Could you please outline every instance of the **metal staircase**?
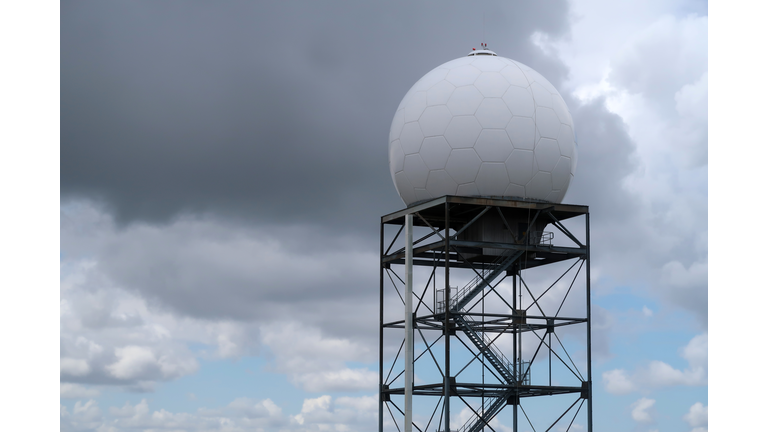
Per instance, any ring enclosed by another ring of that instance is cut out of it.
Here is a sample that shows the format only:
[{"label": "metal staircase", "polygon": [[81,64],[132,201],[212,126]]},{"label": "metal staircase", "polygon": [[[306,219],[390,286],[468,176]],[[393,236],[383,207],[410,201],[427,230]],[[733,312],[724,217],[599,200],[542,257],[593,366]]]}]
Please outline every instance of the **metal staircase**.
[{"label": "metal staircase", "polygon": [[[451,312],[455,313],[453,317],[457,328],[462,330],[479,351],[502,377],[507,384],[514,385],[525,384],[530,386],[530,378],[529,363],[518,362],[516,372],[515,366],[499,349],[494,346],[491,339],[486,336],[475,331],[474,326],[478,323],[470,316],[462,313],[465,306],[479,293],[488,286],[512,265],[524,252],[510,250],[499,257],[489,269],[485,269],[454,295],[445,295],[445,290],[440,290],[443,294],[442,299],[438,299],[436,306],[437,313],[445,312],[446,298]],[[506,406],[508,398],[512,395],[512,390],[502,397],[496,398],[489,398],[481,409],[479,418],[470,418],[457,432],[478,432]]]},{"label": "metal staircase", "polygon": [[[495,347],[487,336],[479,334],[473,329],[471,323],[475,323],[471,316],[465,315],[456,315],[454,318],[457,325],[468,337],[494,368],[500,373],[507,384],[516,385],[530,385],[530,362],[517,362],[517,371],[514,364],[499,350]],[[478,432],[489,422],[506,406],[508,398],[512,395],[513,390],[501,397],[488,399],[480,412],[480,418],[470,418],[457,432]]]},{"label": "metal staircase", "polygon": [[471,323],[476,323],[470,316],[456,315],[455,320],[457,327],[461,329],[495,369],[499,372],[507,383],[512,383],[519,381],[515,376],[513,370],[513,363],[507,359],[505,355],[492,344],[492,340],[486,336],[477,333],[472,327]]},{"label": "metal staircase", "polygon": [[462,427],[457,430],[457,432],[479,432],[488,423],[506,406],[508,397],[512,395],[512,392],[508,392],[508,394],[499,398],[488,398],[479,413],[481,414],[481,418],[470,418]]},{"label": "metal staircase", "polygon": [[[443,297],[449,297],[449,307],[452,312],[456,312],[461,310],[479,293],[510,267],[525,251],[518,251],[510,250],[498,257],[492,264],[491,268],[481,270],[479,275],[477,275],[453,296],[449,295]],[[445,311],[445,301],[438,299],[436,306],[436,312],[441,313]],[[439,290],[437,294],[444,293],[445,290]]]}]

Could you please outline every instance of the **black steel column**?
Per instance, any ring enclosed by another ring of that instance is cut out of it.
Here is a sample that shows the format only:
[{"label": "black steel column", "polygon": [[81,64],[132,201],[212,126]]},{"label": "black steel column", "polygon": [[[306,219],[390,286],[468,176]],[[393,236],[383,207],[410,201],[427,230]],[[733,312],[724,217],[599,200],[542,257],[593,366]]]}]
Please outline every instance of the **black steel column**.
[{"label": "black steel column", "polygon": [[444,259],[445,265],[445,293],[444,297],[445,307],[444,321],[445,341],[445,366],[444,389],[444,432],[450,432],[450,400],[451,390],[450,367],[450,335],[451,331],[450,324],[450,264],[449,257],[450,239],[449,240],[450,227],[449,202],[445,202],[445,255]]},{"label": "black steel column", "polygon": [[380,295],[379,299],[380,307],[379,344],[379,405],[378,409],[379,415],[379,423],[378,428],[379,432],[383,432],[383,403],[384,405],[383,382],[384,379],[383,374],[383,345],[384,323],[384,264],[383,260],[384,252],[384,224],[380,222],[380,263],[379,267],[380,273]]},{"label": "black steel column", "polygon": [[517,389],[513,397],[514,404],[513,407],[513,432],[518,432],[518,405],[520,400],[519,395],[519,379],[520,375],[518,369],[519,366],[518,361],[519,356],[518,353],[518,324],[515,317],[517,313],[517,294],[518,284],[517,280],[518,270],[518,266],[513,263],[513,300],[512,298],[513,330],[513,368],[514,384]]},{"label": "black steel column", "polygon": [[588,432],[593,432],[592,413],[592,381],[591,358],[591,294],[590,253],[591,249],[590,232],[590,226],[589,213],[586,213],[586,240],[585,244],[586,248],[586,290],[587,324],[587,374],[588,398],[587,402],[588,410],[587,416],[588,420]]}]

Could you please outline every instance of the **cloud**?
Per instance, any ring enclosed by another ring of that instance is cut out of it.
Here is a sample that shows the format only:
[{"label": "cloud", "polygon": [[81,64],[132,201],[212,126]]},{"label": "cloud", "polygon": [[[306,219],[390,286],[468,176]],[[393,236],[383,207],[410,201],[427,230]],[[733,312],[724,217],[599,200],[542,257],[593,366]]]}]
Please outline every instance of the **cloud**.
[{"label": "cloud", "polygon": [[76,376],[82,376],[88,374],[90,371],[90,367],[85,359],[78,359],[66,357],[60,359],[60,369],[62,374],[66,374]]},{"label": "cloud", "polygon": [[[68,332],[67,326],[62,326],[61,350],[63,355],[62,360],[61,378],[64,383],[115,385],[122,386],[137,391],[150,391],[153,387],[153,382],[170,380],[193,373],[198,369],[197,360],[193,358],[187,348],[178,342],[165,344],[149,339],[147,344],[143,345],[124,344],[132,338],[128,335],[113,336],[109,331],[88,331],[88,336],[100,339],[101,344],[82,336],[75,337]],[[87,351],[88,345],[100,347],[95,353]],[[151,329],[139,328],[139,333],[151,333]],[[114,347],[108,350],[104,349],[104,345]]]},{"label": "cloud", "polygon": [[634,35],[617,53],[611,63],[611,71],[609,81],[634,93],[640,93],[646,96],[662,109],[674,101],[674,94],[686,84],[697,81],[707,69],[707,50],[708,16],[689,15],[683,18],[677,18],[671,15],[665,15]]},{"label": "cloud", "polygon": [[[253,232],[252,228],[227,226],[209,222],[180,221],[162,231],[134,226],[118,230],[106,215],[96,208],[84,204],[67,211],[68,215],[78,214],[85,220],[97,220],[90,244],[74,243],[69,235],[78,227],[64,225],[62,242],[64,250],[71,251],[63,262],[62,279],[66,285],[62,295],[68,307],[62,312],[62,380],[67,383],[94,384],[120,386],[129,391],[145,392],[154,391],[156,383],[195,373],[199,367],[197,355],[209,358],[232,358],[259,353],[266,346],[272,370],[288,375],[289,381],[302,390],[317,392],[373,390],[378,382],[377,372],[363,368],[346,366],[349,361],[370,363],[375,361],[373,300],[361,308],[358,298],[359,285],[350,286],[347,292],[329,289],[329,297],[335,299],[331,307],[311,313],[302,297],[320,306],[324,299],[315,292],[323,286],[341,286],[350,275],[341,276],[323,269],[333,267],[337,256],[315,254],[310,249],[306,268],[313,273],[312,280],[294,281],[294,292],[290,295],[268,290],[250,289],[252,318],[244,321],[212,320],[205,316],[178,316],[173,307],[157,307],[158,303],[149,301],[143,296],[157,288],[140,286],[126,290],[110,273],[109,253],[101,260],[83,260],[78,258],[80,251],[117,248],[126,249],[120,240],[133,235],[134,229],[160,236],[158,244],[186,235],[185,231],[194,225],[205,231],[224,235],[221,240],[203,235],[196,242],[218,251],[213,256],[238,255],[237,250],[251,241],[243,239],[243,233]],[[194,258],[180,274],[199,271],[206,266],[209,273],[220,272],[222,279],[237,280],[245,291],[248,278],[277,278],[266,285],[280,285],[280,263],[273,258],[266,267],[254,271],[245,261],[241,265],[225,259],[203,263]],[[231,297],[221,295],[222,290],[241,290],[236,286],[223,287],[218,293],[208,293],[206,284],[191,287],[188,296],[201,295],[208,296],[226,307],[244,308],[245,304],[231,301]],[[169,302],[176,301],[175,291],[187,281],[187,276],[166,286],[169,291]],[[188,342],[208,346],[204,351],[194,355],[187,347]],[[121,254],[119,265],[124,266],[133,258]],[[136,248],[136,256],[146,255],[150,251]],[[185,245],[171,255],[184,255]],[[295,320],[284,322],[283,316],[293,316]],[[344,324],[343,318],[353,321],[354,326]],[[284,284],[281,291],[292,289]],[[140,273],[143,263],[135,269]]]},{"label": "cloud", "polygon": [[[302,310],[307,318],[325,321],[329,325],[364,330],[358,325],[352,326],[343,319],[360,322],[361,312],[346,307],[350,303],[370,305],[372,313],[375,309],[375,295],[362,287],[376,285],[376,253],[362,238],[300,225],[289,227],[233,225],[224,220],[205,218],[182,218],[167,226],[138,224],[122,229],[118,228],[110,215],[87,203],[81,203],[64,210],[62,233],[62,251],[67,256],[95,255],[100,258],[91,271],[94,283],[128,290],[150,299],[161,307],[190,317],[211,320],[231,319],[267,321],[277,319],[294,310]],[[104,309],[110,307],[105,298],[95,302],[95,294],[89,294],[89,303],[79,315],[85,315],[95,306]],[[367,330],[374,331],[375,322],[369,320]],[[235,349],[222,340],[224,351]],[[331,316],[327,313],[330,307],[340,312]],[[90,235],[78,235],[88,227]]]},{"label": "cloud", "polygon": [[350,368],[345,366],[347,361],[370,362],[374,360],[374,353],[370,346],[360,344],[350,340],[324,336],[320,330],[306,327],[294,322],[266,326],[262,328],[262,340],[274,356],[274,370],[288,374],[290,381],[306,391],[317,392],[372,390],[376,388],[378,381],[378,373],[364,368]]},{"label": "cloud", "polygon": [[145,373],[149,369],[157,365],[157,361],[151,350],[145,347],[133,346],[128,346],[121,348],[115,348],[115,354],[119,361],[107,366],[107,370],[114,376],[121,379],[128,379],[135,378]]},{"label": "cloud", "polygon": [[690,407],[688,412],[682,418],[696,431],[700,429],[706,431],[706,426],[708,426],[708,406],[704,406],[701,402],[697,402]]},{"label": "cloud", "polygon": [[260,428],[272,428],[285,425],[287,421],[280,408],[270,399],[258,400],[242,397],[234,400],[226,406],[212,409],[202,407],[195,412],[172,412],[162,409],[152,411],[146,398],[134,405],[127,403],[120,407],[110,407],[109,411],[111,418],[105,420],[102,426],[113,425],[121,430],[130,430],[163,429],[200,431],[260,430]]},{"label": "cloud", "polygon": [[351,426],[361,428],[374,428],[378,413],[378,395],[364,396],[358,398],[344,397],[333,400],[328,394],[315,398],[305,399],[300,413],[291,417],[291,423],[304,426],[304,430],[332,430],[337,427],[344,431]]},{"label": "cloud", "polygon": [[666,363],[657,360],[651,361],[647,368],[639,370],[635,379],[639,382],[643,382],[650,387],[666,387],[679,385],[692,386],[701,386],[707,384],[708,355],[708,333],[703,333],[692,338],[687,345],[680,350],[680,355],[688,361],[689,367],[682,370],[676,369]]},{"label": "cloud", "polygon": [[237,413],[243,415],[248,418],[281,417],[282,415],[282,409],[278,406],[270,399],[268,399],[257,401],[247,398],[238,398],[229,404],[228,408]]},{"label": "cloud", "polygon": [[612,394],[625,394],[641,390],[654,389],[677,386],[706,386],[708,381],[708,333],[703,333],[692,338],[685,347],[681,348],[680,355],[688,361],[688,367],[684,369],[676,369],[667,363],[657,360],[652,360],[643,366],[635,370],[631,375],[623,369],[615,369],[603,373],[602,377],[605,390]]},{"label": "cloud", "polygon": [[681,356],[686,359],[693,368],[706,368],[708,364],[708,333],[704,333],[694,337],[682,350]]},{"label": "cloud", "polygon": [[665,362],[655,360],[650,362],[647,368],[640,375],[647,377],[649,386],[658,387],[664,387],[680,385],[693,386],[706,384],[706,374],[703,368],[698,367],[691,369],[679,370],[674,368]]},{"label": "cloud", "polygon": [[102,415],[97,402],[93,398],[85,402],[79,400],[74,404],[71,415],[66,408],[62,406],[60,413],[60,429],[64,431],[95,430],[98,426],[102,424]]},{"label": "cloud", "polygon": [[[346,368],[345,361],[375,362],[375,301],[372,290],[361,289],[361,281],[370,279],[368,286],[375,286],[375,254],[355,253],[359,268],[368,268],[367,275],[341,272],[335,263],[345,257],[299,246],[305,243],[289,236],[282,246],[276,242],[275,232],[225,224],[215,221],[180,221],[162,230],[140,225],[117,229],[108,215],[87,204],[78,204],[64,210],[62,233],[62,305],[62,379],[67,382],[128,386],[132,391],[151,391],[155,381],[166,381],[196,372],[199,364],[185,344],[195,342],[209,346],[202,355],[230,358],[256,354],[264,343],[269,347],[281,372],[288,374],[296,385],[318,391],[371,389],[376,383],[370,370]],[[127,285],[120,273],[140,273],[175,255],[167,267],[176,269],[158,286],[157,273],[144,279],[129,276]],[[263,267],[254,269],[249,258],[260,249],[269,250]],[[217,308],[224,308],[217,314],[231,318],[220,319],[195,312],[199,308]],[[303,278],[290,270],[296,264],[313,276]],[[336,236],[330,240],[339,248],[346,248],[348,240]],[[176,238],[195,237],[194,245],[177,244]],[[92,226],[86,238],[74,236],[83,226]],[[239,311],[247,311],[244,321],[230,319]],[[283,321],[285,316],[296,317],[288,325]],[[178,309],[189,312],[189,316],[178,315]],[[80,222],[66,223],[73,215]],[[122,250],[118,256],[112,256],[111,250]],[[98,255],[100,260],[79,257]],[[176,295],[180,289],[187,291],[185,296]],[[211,283],[221,287],[211,291]],[[166,254],[163,249],[175,244]],[[148,254],[161,253],[151,259]],[[145,247],[156,242],[158,247]]]},{"label": "cloud", "polygon": [[146,399],[142,399],[139,403],[133,405],[127,402],[120,408],[110,407],[109,412],[112,417],[104,426],[109,424],[119,429],[135,430],[150,429],[174,429],[201,430],[222,430],[226,423],[214,418],[188,413],[173,413],[162,409],[152,412]]},{"label": "cloud", "polygon": [[635,390],[635,386],[628,376],[625,370],[618,369],[604,372],[602,376],[603,381],[606,391],[612,394],[625,394],[630,393]]},{"label": "cloud", "polygon": [[663,265],[661,272],[661,280],[662,286],[667,287],[666,297],[680,307],[691,311],[701,318],[705,320],[708,313],[708,296],[706,295],[708,287],[708,265],[706,261],[700,262],[698,261],[686,266],[678,261],[671,261]]},{"label": "cloud", "polygon": [[642,311],[643,315],[647,317],[652,317],[654,314],[654,312],[646,306],[643,306]]},{"label": "cloud", "polygon": [[649,399],[643,397],[631,405],[632,408],[631,415],[634,420],[640,423],[651,423],[654,421],[652,412],[650,412],[656,401],[653,399]]},{"label": "cloud", "polygon": [[361,412],[373,412],[378,410],[378,395],[365,395],[367,396],[353,397],[345,396],[337,398],[336,402],[337,405],[346,407],[357,410]]},{"label": "cloud", "polygon": [[309,373],[295,373],[291,374],[291,382],[309,392],[322,392],[327,391],[332,392],[370,390],[377,388],[378,382],[378,373],[367,369],[355,369],[345,368],[340,370]]},{"label": "cloud", "polygon": [[326,395],[313,399],[305,399],[302,406],[301,412],[302,413],[294,417],[297,423],[304,424],[305,420],[305,415],[318,415],[315,413],[328,413],[331,407],[331,396]]},{"label": "cloud", "polygon": [[97,389],[70,383],[60,383],[60,397],[66,399],[76,399],[93,398],[99,396],[100,393]]},{"label": "cloud", "polygon": [[[199,363],[185,344],[195,342],[211,347],[202,352],[203,357],[233,358],[256,354],[265,346],[274,360],[274,369],[289,376],[289,380],[300,388],[316,392],[372,390],[378,379],[374,371],[346,366],[349,361],[368,363],[375,362],[375,293],[362,285],[375,286],[375,254],[363,251],[352,257],[311,247],[297,237],[285,236],[281,244],[278,232],[239,225],[231,226],[219,220],[181,219],[162,229],[141,224],[118,229],[108,214],[85,202],[63,209],[62,246],[65,258],[62,262],[62,303],[67,304],[62,315],[62,379],[66,382],[124,386],[132,391],[152,391],[155,383],[195,373]],[[298,236],[332,244],[336,250],[353,246],[352,240],[337,236],[325,238],[299,227]],[[338,269],[338,261],[345,261],[359,272]],[[91,226],[87,236],[75,236],[84,226]],[[254,268],[259,254],[263,254],[263,264]],[[243,311],[240,320],[231,319]],[[303,272],[291,271],[297,265]],[[79,257],[96,255],[99,259]]]},{"label": "cloud", "polygon": [[157,357],[151,348],[140,346],[131,345],[123,347],[115,348],[116,362],[106,366],[106,370],[114,377],[123,380],[148,380],[160,378],[169,379],[192,373],[198,369],[198,363],[193,359],[184,360],[167,355]]},{"label": "cloud", "polygon": [[[386,134],[397,103],[413,81],[442,61],[463,55],[484,24],[473,4],[437,10],[427,5],[305,4],[301,9],[280,4],[178,5],[139,3],[64,4],[61,13],[61,393],[89,400],[92,392],[110,385],[127,391],[149,391],[162,382],[195,373],[202,360],[262,355],[297,387],[322,393],[370,389],[375,373],[350,363],[375,362],[377,217],[402,206],[387,172]],[[599,41],[569,55],[582,58],[597,75],[598,90],[588,102],[564,93],[575,121],[581,152],[578,171],[566,201],[591,206],[594,289],[599,291],[630,284],[663,301],[653,312],[660,320],[670,308],[691,311],[706,330],[707,248],[706,232],[707,120],[706,17],[657,17],[656,5],[633,5],[610,21],[603,12],[580,18],[595,29],[594,19],[635,34],[629,41],[599,31]],[[290,423],[291,414],[270,415],[268,400],[239,400],[227,406],[191,413],[150,410],[146,401],[128,407],[115,428],[211,430],[278,428],[305,430],[372,424],[370,399],[329,397],[308,408],[304,424]],[[493,50],[532,66],[557,86],[582,73],[551,47],[577,36],[574,9],[585,5],[562,1],[546,5],[487,4],[489,37]],[[652,385],[685,385],[706,381],[706,361],[695,344],[681,353],[690,366],[679,370],[663,362],[648,363],[632,373],[619,368],[603,377],[613,391],[644,391],[642,376],[655,367],[667,378]],[[609,356],[610,313],[604,308],[593,308],[593,355]],[[615,55],[604,64],[594,61],[594,52],[615,45]],[[62,418],[75,421],[66,407]]]},{"label": "cloud", "polygon": [[672,131],[672,138],[677,144],[681,158],[681,165],[688,167],[696,167],[706,165],[708,160],[708,73],[704,72],[697,81],[685,85],[675,93],[675,107],[680,120],[678,125]]},{"label": "cloud", "polygon": [[[374,218],[401,205],[388,174],[386,134],[399,99],[421,75],[447,59],[459,57],[471,49],[485,23],[474,6],[459,4],[449,10],[436,11],[431,5],[400,2],[383,4],[303,3],[301,9],[279,4],[200,5],[184,7],[154,3],[94,4],[86,10],[76,5],[62,7],[61,64],[61,190],[63,198],[90,197],[105,203],[121,225],[138,220],[163,224],[184,213],[213,213],[243,220],[291,224],[307,220],[308,211],[322,225],[357,229],[370,226],[364,217],[338,217],[362,212]],[[556,84],[567,71],[555,58],[544,56],[528,37],[535,32],[564,36],[568,28],[568,3],[561,0],[547,5],[514,6],[504,3],[486,3],[488,32],[497,43],[493,47],[538,70]],[[392,32],[395,21],[400,31]]]},{"label": "cloud", "polygon": [[[569,103],[576,124],[581,161],[600,161],[588,167],[581,163],[566,199],[590,204],[592,215],[592,258],[595,289],[619,285],[635,287],[662,300],[662,307],[691,311],[703,331],[707,325],[707,170],[707,85],[708,81],[707,50],[708,19],[705,8],[686,4],[684,15],[671,4],[622,5],[621,13],[612,4],[577,2],[574,6],[573,38],[552,42],[550,46],[572,69],[570,85],[581,98]],[[596,115],[595,108],[602,108],[616,114],[618,122],[609,122],[610,116]],[[606,41],[602,32],[594,32],[597,27],[613,30],[614,38]],[[589,106],[593,118],[579,113]]]},{"label": "cloud", "polygon": [[62,395],[81,389],[82,384],[93,384],[121,386],[130,391],[152,391],[155,381],[170,380],[196,372],[198,365],[197,361],[184,343],[185,332],[196,333],[194,340],[203,340],[210,343],[214,337],[203,338],[205,323],[199,323],[195,326],[186,326],[183,321],[163,312],[155,313],[150,311],[145,300],[108,283],[97,263],[93,262],[84,266],[80,260],[63,260],[62,280],[62,302],[68,305],[61,315],[60,335]]}]

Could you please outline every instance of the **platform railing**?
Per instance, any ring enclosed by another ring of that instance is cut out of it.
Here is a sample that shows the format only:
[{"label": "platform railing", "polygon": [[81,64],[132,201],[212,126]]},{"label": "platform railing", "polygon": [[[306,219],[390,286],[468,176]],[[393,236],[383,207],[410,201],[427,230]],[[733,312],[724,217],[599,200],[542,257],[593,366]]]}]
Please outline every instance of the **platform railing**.
[{"label": "platform railing", "polygon": [[554,236],[554,232],[542,231],[534,231],[529,234],[529,244],[538,245],[547,245],[551,246]]}]

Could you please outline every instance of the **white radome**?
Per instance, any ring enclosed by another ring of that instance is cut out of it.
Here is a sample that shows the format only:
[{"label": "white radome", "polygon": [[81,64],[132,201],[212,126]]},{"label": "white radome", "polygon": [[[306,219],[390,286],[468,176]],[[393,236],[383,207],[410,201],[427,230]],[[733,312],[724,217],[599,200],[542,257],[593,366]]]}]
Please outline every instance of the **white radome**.
[{"label": "white radome", "polygon": [[562,201],[575,171],[577,158],[573,121],[564,100],[551,83],[531,68],[513,60],[497,56],[494,52],[484,49],[471,52],[468,56],[447,62],[424,75],[407,93],[398,107],[391,125],[389,144],[390,171],[397,190],[407,206],[446,195],[534,199],[558,203]]}]

